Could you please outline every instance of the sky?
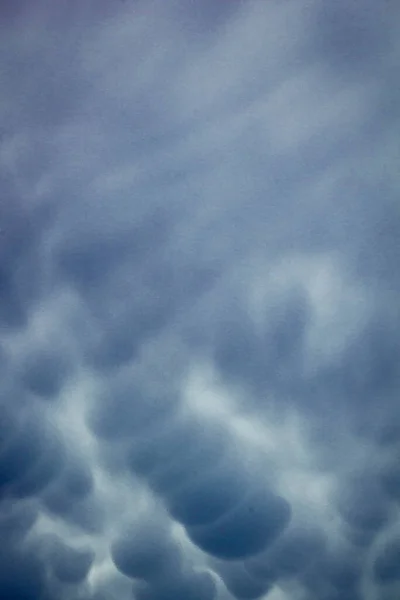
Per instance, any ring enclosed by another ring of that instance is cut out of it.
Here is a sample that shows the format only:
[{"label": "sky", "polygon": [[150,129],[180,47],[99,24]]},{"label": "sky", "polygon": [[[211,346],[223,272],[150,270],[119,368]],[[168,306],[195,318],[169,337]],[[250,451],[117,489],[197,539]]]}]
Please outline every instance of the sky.
[{"label": "sky", "polygon": [[400,4],[395,0],[4,0],[0,3],[0,599],[21,600],[397,600],[400,593],[400,176],[400,99],[398,82],[400,58]]}]

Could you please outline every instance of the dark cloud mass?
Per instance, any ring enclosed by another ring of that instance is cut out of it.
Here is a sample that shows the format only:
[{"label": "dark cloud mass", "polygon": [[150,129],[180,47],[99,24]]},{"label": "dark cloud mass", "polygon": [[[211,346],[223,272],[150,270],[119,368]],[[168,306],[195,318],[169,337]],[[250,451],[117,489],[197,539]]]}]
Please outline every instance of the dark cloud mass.
[{"label": "dark cloud mass", "polygon": [[374,562],[373,569],[374,578],[380,582],[388,582],[397,581],[399,578],[399,572],[398,567],[400,555],[400,545],[399,540],[391,540],[379,553]]},{"label": "dark cloud mass", "polygon": [[51,540],[47,549],[49,562],[54,575],[60,582],[67,583],[81,583],[86,577],[94,560],[94,552],[86,548],[73,548],[66,545],[60,539]]},{"label": "dark cloud mass", "polygon": [[18,552],[13,552],[5,555],[2,553],[1,558],[0,581],[0,587],[3,597],[15,600],[34,600],[43,596],[45,588],[45,579],[43,566],[32,555]]},{"label": "dark cloud mass", "polygon": [[68,359],[61,355],[54,347],[50,349],[44,349],[41,353],[40,349],[36,355],[28,357],[24,366],[21,378],[26,389],[36,395],[46,399],[58,395],[62,388],[63,383],[68,373]]},{"label": "dark cloud mass", "polygon": [[400,593],[400,367],[400,300],[399,110],[400,10],[397,1],[349,0],[234,0],[229,2],[172,0],[22,0],[0,2],[0,549],[0,600],[396,600]]},{"label": "dark cloud mass", "polygon": [[318,528],[310,526],[300,525],[290,527],[280,536],[275,541],[265,552],[247,560],[244,564],[245,571],[253,578],[257,581],[266,583],[273,582],[280,578],[292,578],[300,575],[304,573],[314,565],[324,551],[326,543],[323,534]]},{"label": "dark cloud mass", "polygon": [[175,571],[181,567],[182,558],[178,548],[173,543],[168,532],[162,522],[150,519],[149,522],[139,524],[135,527],[128,527],[120,537],[114,543],[112,547],[112,556],[115,564],[120,571],[129,577],[151,581],[170,577]]},{"label": "dark cloud mass", "polygon": [[192,573],[185,573],[183,576],[173,577],[167,581],[152,586],[146,583],[141,583],[133,587],[134,597],[144,600],[171,600],[175,598],[187,598],[190,600],[199,600],[214,599],[216,591],[215,584],[210,574],[205,572],[194,572]]},{"label": "dark cloud mass", "polygon": [[283,499],[265,490],[258,491],[251,493],[235,508],[224,516],[213,525],[202,528],[189,528],[189,537],[202,549],[212,555],[227,559],[236,559],[245,558],[261,551],[284,529],[290,518],[290,509],[288,503]]},{"label": "dark cloud mass", "polygon": [[236,598],[246,600],[254,599],[264,595],[272,588],[273,580],[269,581],[261,581],[257,580],[251,576],[242,563],[238,562],[228,562],[220,560],[211,563],[214,570],[222,579],[227,589]]}]

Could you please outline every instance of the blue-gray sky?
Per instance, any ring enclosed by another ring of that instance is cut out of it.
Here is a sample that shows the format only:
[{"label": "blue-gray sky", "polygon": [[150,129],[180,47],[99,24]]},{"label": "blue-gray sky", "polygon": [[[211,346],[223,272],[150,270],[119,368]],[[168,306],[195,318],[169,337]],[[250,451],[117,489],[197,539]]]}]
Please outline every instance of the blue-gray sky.
[{"label": "blue-gray sky", "polygon": [[18,600],[396,600],[400,592],[400,308],[399,100],[400,10],[397,0],[123,0],[2,0],[0,16],[0,598]]}]

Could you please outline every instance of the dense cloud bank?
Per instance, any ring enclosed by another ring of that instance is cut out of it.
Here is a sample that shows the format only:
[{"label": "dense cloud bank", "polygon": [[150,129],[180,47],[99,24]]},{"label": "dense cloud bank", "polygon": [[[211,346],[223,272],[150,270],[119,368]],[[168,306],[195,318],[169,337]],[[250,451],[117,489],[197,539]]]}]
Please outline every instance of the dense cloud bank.
[{"label": "dense cloud bank", "polygon": [[398,398],[400,386],[400,212],[398,193],[399,96],[396,83],[400,51],[400,11],[396,2],[305,0],[211,2],[108,0],[4,1],[0,8],[0,597],[9,600],[258,600],[394,600],[400,594],[400,413]]}]

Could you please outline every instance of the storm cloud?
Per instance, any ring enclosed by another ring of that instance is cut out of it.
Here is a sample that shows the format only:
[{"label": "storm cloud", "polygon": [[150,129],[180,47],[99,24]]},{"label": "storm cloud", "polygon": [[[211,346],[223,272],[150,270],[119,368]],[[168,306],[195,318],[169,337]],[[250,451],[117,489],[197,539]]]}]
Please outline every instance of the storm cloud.
[{"label": "storm cloud", "polygon": [[400,11],[395,2],[307,0],[270,1],[98,0],[20,0],[0,5],[0,597],[12,600],[257,600],[358,600],[393,599],[399,596],[400,390],[400,214],[398,190]]}]

